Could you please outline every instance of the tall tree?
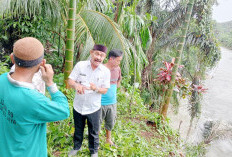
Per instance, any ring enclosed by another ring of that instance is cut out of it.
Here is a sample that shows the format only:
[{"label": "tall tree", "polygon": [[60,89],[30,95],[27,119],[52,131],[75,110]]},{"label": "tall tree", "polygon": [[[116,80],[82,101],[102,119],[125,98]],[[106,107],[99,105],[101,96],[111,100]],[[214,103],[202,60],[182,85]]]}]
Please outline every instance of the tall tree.
[{"label": "tall tree", "polygon": [[149,25],[150,24],[146,23],[144,18],[136,13],[136,9],[137,5],[140,2],[138,0],[134,1],[132,1],[134,2],[129,4],[131,5],[125,4],[124,12],[122,16],[121,14],[121,19],[124,19],[119,22],[121,27],[120,27],[124,35],[130,42],[134,47],[136,51],[133,51],[132,57],[133,59],[131,63],[130,61],[130,66],[131,72],[133,72],[132,76],[132,80],[135,82],[141,82],[141,72],[143,68],[147,63],[147,58],[144,52],[146,51],[144,51],[149,44],[150,42],[151,36],[147,25]]},{"label": "tall tree", "polygon": [[67,82],[69,74],[70,74],[73,68],[73,59],[74,49],[75,31],[75,24],[76,6],[76,0],[70,0],[69,3],[68,19],[67,34],[66,44],[65,57],[65,65],[64,78],[66,87],[69,87]]},{"label": "tall tree", "polygon": [[150,33],[152,38],[151,43],[146,51],[146,55],[148,60],[148,64],[145,67],[142,72],[142,87],[148,88],[149,85],[152,84],[153,80],[152,72],[154,61],[154,55],[155,57],[157,51],[155,51],[162,48],[157,46],[159,45],[170,37],[173,32],[178,29],[185,16],[185,11],[186,9],[184,5],[181,5],[181,3],[174,0],[166,0],[161,3],[159,0],[145,0],[144,3],[139,5],[143,5],[142,6],[140,10],[144,10],[140,12],[143,12],[148,13],[152,16],[157,16],[156,20],[152,20],[150,25],[149,27]]},{"label": "tall tree", "polygon": [[123,6],[124,2],[121,0],[119,0],[115,3],[117,3],[116,6],[117,7],[114,15],[114,22],[118,23],[118,21],[120,18],[123,8]]},{"label": "tall tree", "polygon": [[173,89],[179,65],[180,65],[181,57],[183,50],[185,42],[186,36],[190,21],[190,18],[192,13],[193,7],[195,0],[189,0],[187,14],[186,13],[186,18],[184,22],[180,39],[180,42],[177,48],[177,57],[176,55],[173,69],[171,79],[168,90],[166,92],[164,101],[162,107],[161,114],[165,117],[167,116],[167,112],[171,97],[172,97]]}]

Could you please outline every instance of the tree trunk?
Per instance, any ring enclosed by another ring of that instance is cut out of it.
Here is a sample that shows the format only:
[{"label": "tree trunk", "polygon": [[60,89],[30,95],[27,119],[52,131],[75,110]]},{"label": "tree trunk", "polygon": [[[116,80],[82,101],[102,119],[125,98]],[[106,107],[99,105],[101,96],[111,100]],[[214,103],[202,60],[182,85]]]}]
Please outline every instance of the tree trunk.
[{"label": "tree trunk", "polygon": [[64,82],[66,86],[66,88],[69,88],[67,81],[70,74],[73,68],[73,60],[74,48],[75,30],[75,24],[76,6],[76,0],[70,0],[69,3],[68,21],[67,32],[66,46],[65,55],[65,65],[64,78]]},{"label": "tree trunk", "polygon": [[164,102],[163,102],[161,114],[162,114],[165,119],[167,115],[167,112],[168,108],[170,101],[170,100],[172,96],[174,84],[175,84],[176,76],[181,59],[182,54],[187,32],[190,21],[190,18],[191,16],[194,3],[195,0],[189,0],[187,13],[186,16],[182,30],[180,41],[180,42],[177,49],[177,56],[176,56],[174,65],[172,73],[171,80],[169,86],[169,87],[165,96]]},{"label": "tree trunk", "polygon": [[151,69],[152,70],[153,55],[155,47],[156,39],[155,34],[152,39],[152,42],[148,50],[147,51],[146,55],[148,59],[148,64],[143,70],[141,76],[142,74],[141,78],[142,76],[142,87],[147,88],[148,88],[148,86],[151,82],[152,80],[153,79],[148,77],[152,75]]},{"label": "tree trunk", "polygon": [[186,138],[186,142],[187,141],[190,135],[190,134],[192,127],[193,123],[193,119],[191,117],[190,123],[187,134]]},{"label": "tree trunk", "polygon": [[[196,106],[199,100],[198,97],[198,92],[194,90],[193,92],[192,90],[192,93],[190,101],[190,106],[191,104],[190,110],[190,114],[191,118],[190,120],[190,124],[187,134],[186,139],[187,141],[190,134],[192,127],[194,118],[195,118],[197,114],[197,109],[195,109],[199,107]],[[193,85],[199,85],[199,77],[197,76],[197,72],[193,79],[192,84]]]},{"label": "tree trunk", "polygon": [[119,20],[122,12],[123,5],[123,1],[119,2],[121,1],[117,1],[117,6],[114,17],[114,22],[118,23]]},{"label": "tree trunk", "polygon": [[[194,90],[195,91],[192,91],[190,102],[190,104],[196,104],[198,100],[198,91]],[[193,86],[194,85],[199,85],[200,84],[200,80],[199,76],[195,75],[192,82],[192,88]],[[191,118],[192,118],[196,117],[193,115],[197,115],[196,114],[196,113],[192,110],[191,112],[193,112],[191,113]],[[192,114],[193,113],[195,113],[195,114]]]}]

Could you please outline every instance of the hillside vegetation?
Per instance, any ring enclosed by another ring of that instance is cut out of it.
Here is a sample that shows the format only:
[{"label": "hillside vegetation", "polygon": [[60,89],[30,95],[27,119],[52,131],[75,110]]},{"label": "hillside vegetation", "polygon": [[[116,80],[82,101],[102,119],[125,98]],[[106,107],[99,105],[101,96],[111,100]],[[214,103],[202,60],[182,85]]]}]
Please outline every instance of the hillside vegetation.
[{"label": "hillside vegetation", "polygon": [[232,21],[228,21],[230,22],[218,23],[216,25],[215,30],[215,34],[217,38],[223,47],[226,47],[232,49]]},{"label": "hillside vegetation", "polygon": [[[88,58],[91,50],[95,44],[102,44],[107,46],[108,50],[118,49],[124,52],[121,64],[122,74],[121,86],[118,90],[117,122],[112,134],[112,139],[119,148],[111,147],[105,144],[105,132],[102,128],[100,135],[100,145],[99,156],[108,157],[145,157],[150,156],[161,157],[178,156],[195,157],[203,156],[205,152],[205,143],[194,146],[188,144],[180,138],[178,131],[173,130],[169,125],[169,116],[167,112],[170,103],[174,107],[170,110],[184,112],[179,109],[180,99],[187,99],[189,112],[192,121],[200,117],[201,111],[201,102],[205,89],[203,82],[208,71],[216,66],[220,58],[219,44],[214,35],[215,29],[220,34],[221,27],[213,29],[212,8],[215,2],[214,0],[185,0],[181,1],[173,0],[141,0],[129,1],[123,0],[117,1],[99,0],[84,1],[68,0],[55,1],[47,0],[32,1],[18,0],[1,0],[0,19],[0,74],[7,72],[12,65],[9,55],[13,52],[13,43],[19,39],[30,36],[36,38],[42,42],[45,48],[44,56],[48,63],[52,65],[55,73],[54,81],[59,86],[61,91],[67,96],[69,102],[71,115],[73,107],[74,91],[66,88],[67,79],[75,64]],[[67,156],[67,152],[73,147],[72,139],[74,131],[73,116],[65,120],[48,124],[47,133],[48,157],[61,156]],[[82,151],[76,156],[85,157],[89,154],[86,129]]]}]

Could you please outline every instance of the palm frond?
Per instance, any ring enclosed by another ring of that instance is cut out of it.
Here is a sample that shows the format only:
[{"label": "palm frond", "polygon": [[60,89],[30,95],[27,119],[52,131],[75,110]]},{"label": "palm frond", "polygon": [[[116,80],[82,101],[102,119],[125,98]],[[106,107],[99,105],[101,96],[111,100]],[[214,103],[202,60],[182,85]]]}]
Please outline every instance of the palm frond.
[{"label": "palm frond", "polygon": [[174,33],[174,31],[180,27],[182,23],[185,18],[186,10],[187,9],[186,6],[178,5],[174,10],[169,13],[169,15],[160,26],[161,31],[158,32],[160,32],[160,36],[165,35],[165,36],[169,36],[170,34]]},{"label": "palm frond", "polygon": [[1,0],[1,4],[0,17],[4,16],[5,15],[12,16],[13,18],[18,17],[22,15],[32,17],[37,15],[41,15],[49,18],[55,22],[59,20],[61,16],[60,11],[61,13],[60,1],[54,0]]},{"label": "palm frond", "polygon": [[145,48],[146,50],[146,46],[148,47],[151,42],[151,37],[150,33],[148,29],[145,25],[145,23],[141,15],[135,15],[127,14],[127,13],[123,15],[123,20],[121,25],[122,27],[123,32],[134,46],[136,51],[136,54],[135,51],[132,55],[133,61],[135,61],[131,63],[131,68],[134,69],[135,80],[139,82],[141,81],[141,73],[143,69],[144,65],[148,64],[147,63],[147,58],[144,52]]},{"label": "palm frond", "polygon": [[135,80],[138,82],[142,81],[141,80],[141,77],[142,71],[145,65],[146,66],[148,63],[146,55],[143,50],[141,40],[140,40],[138,35],[135,36],[134,46],[135,44],[136,53],[133,53],[133,59],[134,63],[131,63],[131,66],[135,68],[131,68],[134,69],[134,74],[136,78]]},{"label": "palm frond", "polygon": [[179,2],[177,1],[179,0],[167,0],[163,1],[161,5],[163,9],[164,8],[166,10],[173,10]]},{"label": "palm frond", "polygon": [[108,9],[109,5],[106,0],[87,0],[84,2],[82,1],[78,3],[82,3],[82,6],[83,4],[85,10],[95,10],[100,12],[104,12]]},{"label": "palm frond", "polygon": [[160,1],[158,0],[145,0],[143,7],[144,11],[153,15],[157,15],[157,12],[161,11],[160,10]]},{"label": "palm frond", "polygon": [[75,42],[76,44],[80,43],[78,44],[83,44],[84,46],[83,51],[80,55],[80,60],[86,60],[89,56],[89,49],[90,51],[93,47],[95,43],[95,42],[86,22],[81,16],[80,14],[77,15],[76,24],[75,35],[76,39]]}]

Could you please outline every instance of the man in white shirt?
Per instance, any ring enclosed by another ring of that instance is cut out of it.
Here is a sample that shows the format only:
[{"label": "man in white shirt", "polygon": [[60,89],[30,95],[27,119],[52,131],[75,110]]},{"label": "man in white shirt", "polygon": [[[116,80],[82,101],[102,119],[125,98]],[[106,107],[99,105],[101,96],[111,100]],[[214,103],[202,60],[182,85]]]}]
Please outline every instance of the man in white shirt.
[{"label": "man in white shirt", "polygon": [[100,118],[101,98],[101,94],[105,94],[110,86],[110,73],[109,69],[105,67],[102,63],[106,56],[107,50],[106,46],[100,45],[94,45],[94,48],[90,52],[91,59],[87,61],[81,61],[76,64],[74,68],[69,77],[68,84],[69,82],[70,87],[76,90],[76,94],[74,99],[73,108],[73,114],[75,127],[74,138],[74,148],[69,152],[69,156],[75,155],[80,149],[82,144],[85,122],[87,120],[88,127],[89,149],[92,157],[98,157],[99,138]]}]

